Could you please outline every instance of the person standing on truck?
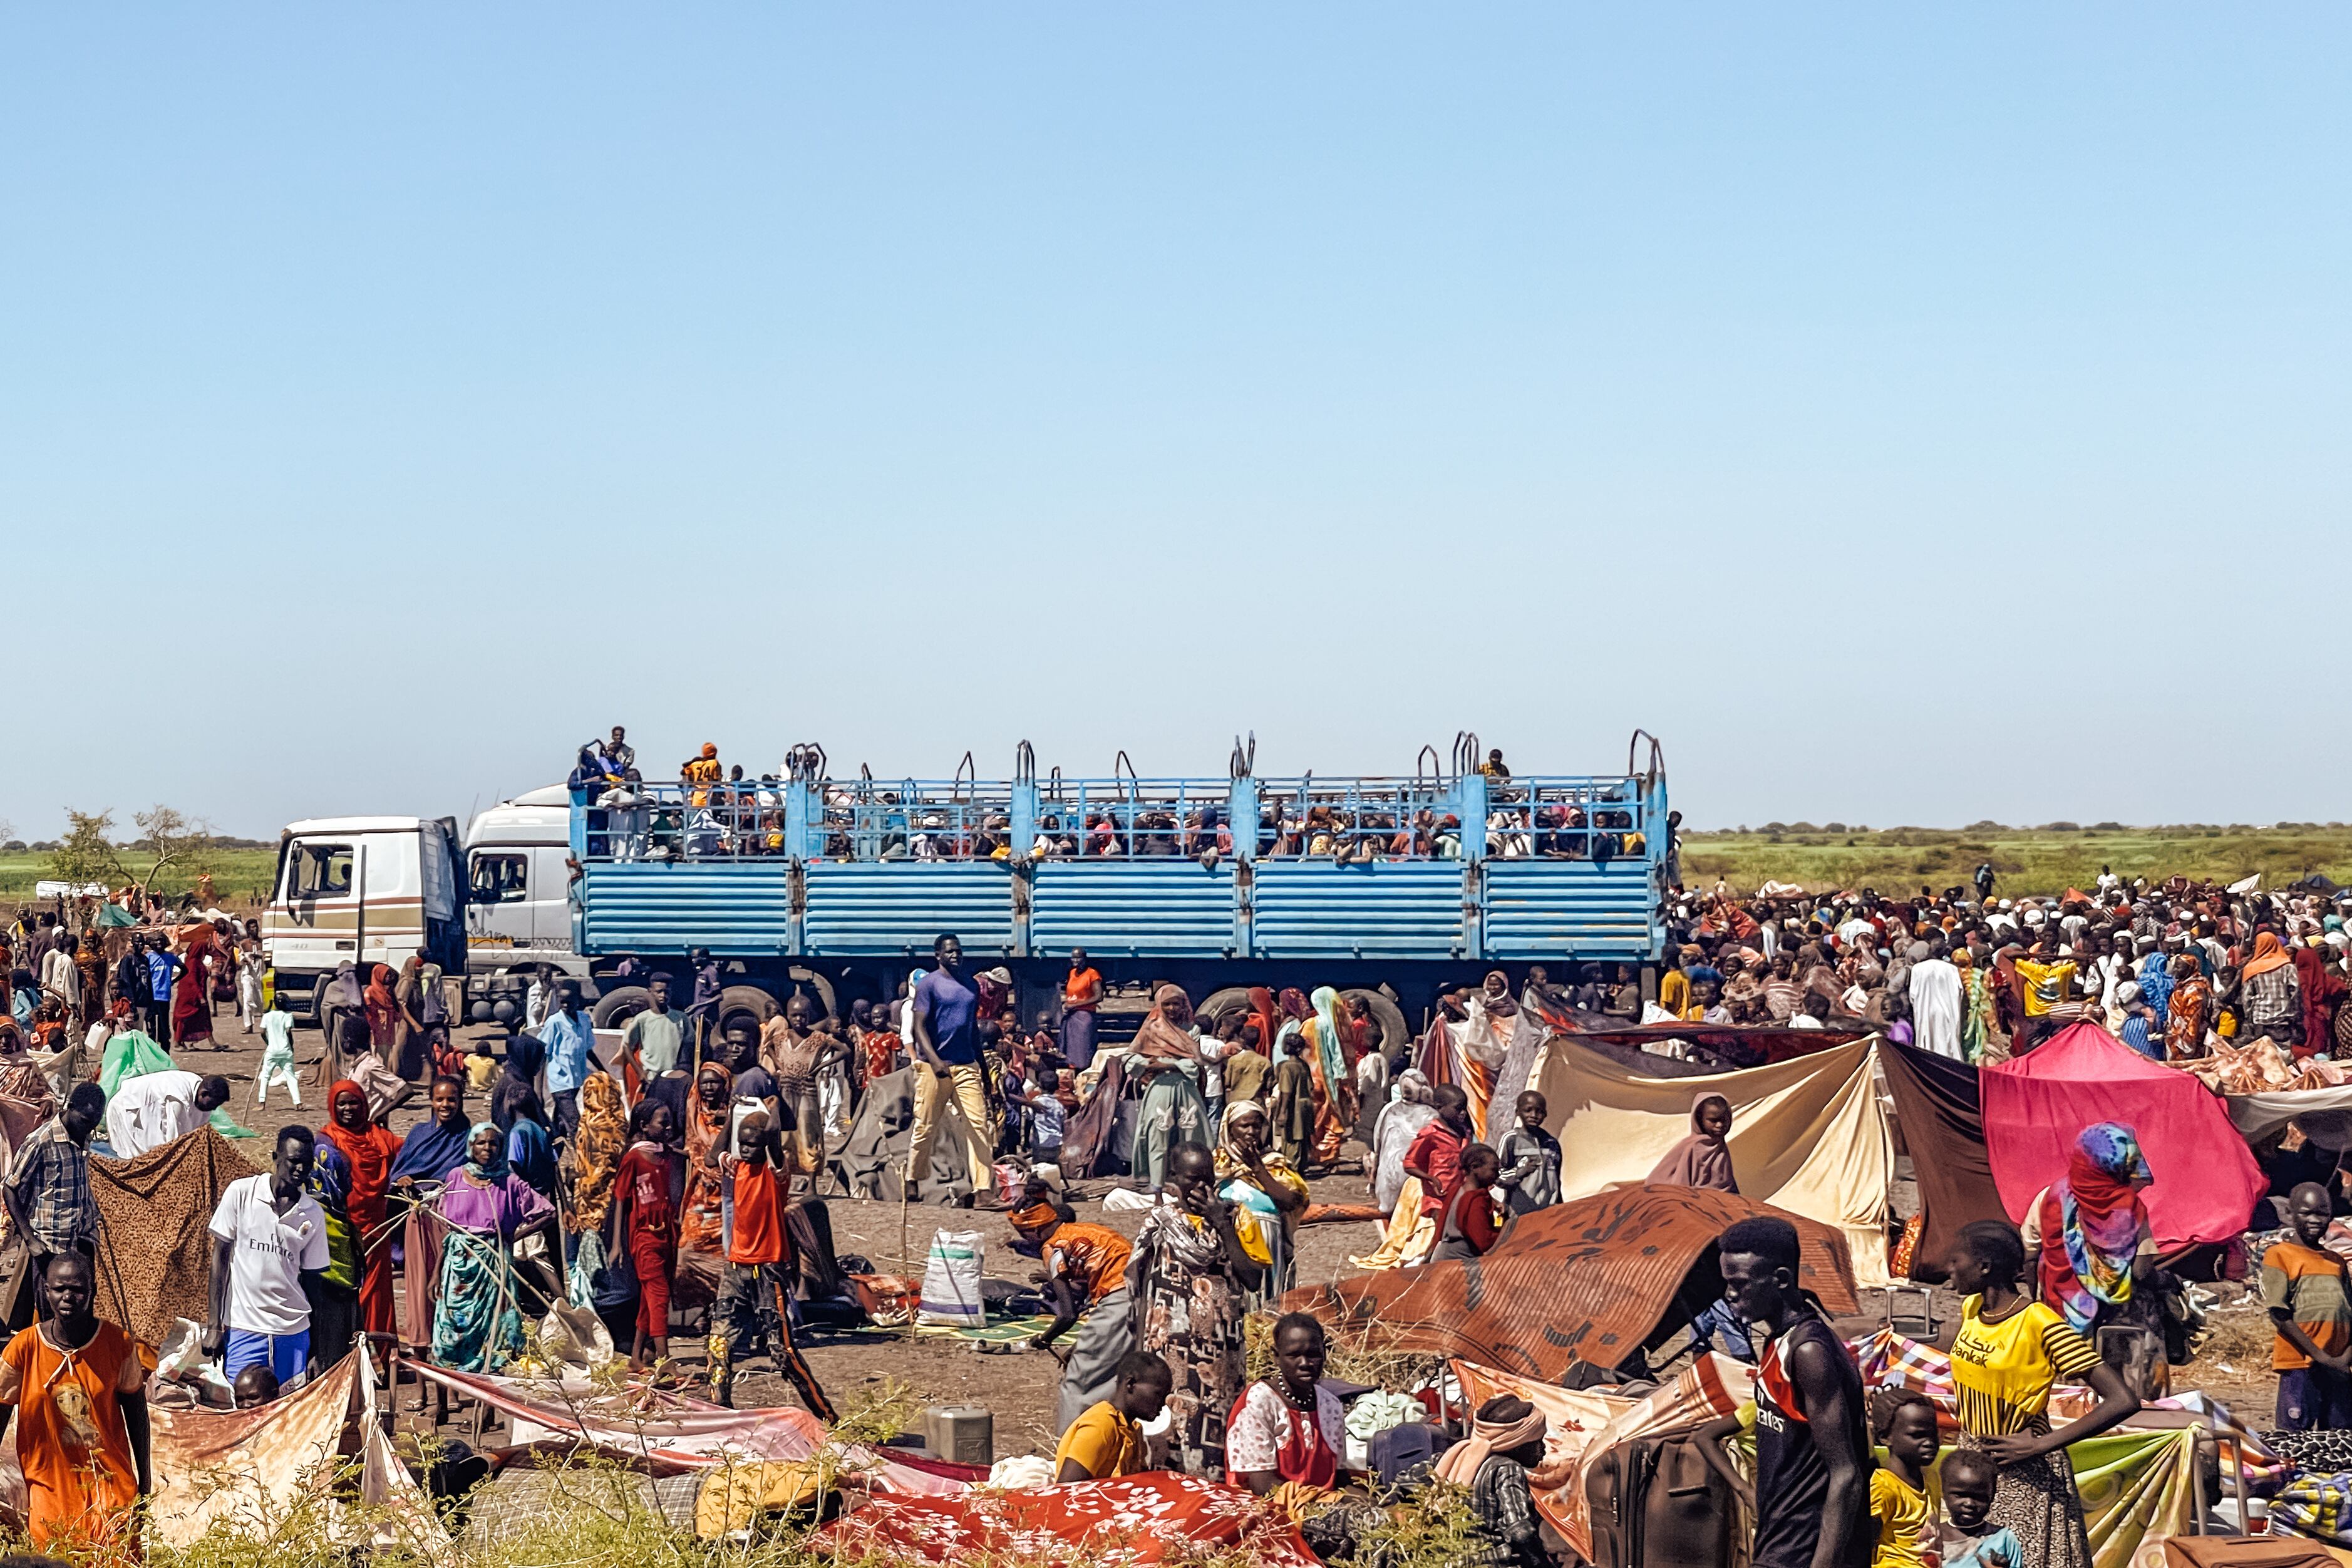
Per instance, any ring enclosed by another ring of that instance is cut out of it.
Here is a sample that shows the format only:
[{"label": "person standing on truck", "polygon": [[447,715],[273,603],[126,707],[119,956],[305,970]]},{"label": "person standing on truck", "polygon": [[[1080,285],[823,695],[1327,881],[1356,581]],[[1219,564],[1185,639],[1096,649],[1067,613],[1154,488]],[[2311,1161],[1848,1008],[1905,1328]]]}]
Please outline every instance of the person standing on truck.
[{"label": "person standing on truck", "polygon": [[990,1121],[981,1068],[977,1021],[980,994],[961,972],[962,954],[959,937],[942,933],[934,943],[936,965],[916,986],[911,1011],[911,1047],[918,1068],[915,1082],[916,1119],[905,1177],[910,1194],[918,1188],[917,1173],[928,1173],[944,1102],[952,1092],[954,1106],[948,1112],[959,1119],[958,1135],[963,1142],[971,1191],[965,1205],[982,1201],[990,1189],[991,1162],[984,1131]]},{"label": "person standing on truck", "polygon": [[1063,987],[1061,1033],[1062,1055],[1073,1068],[1083,1073],[1090,1067],[1095,1048],[1097,1012],[1104,994],[1103,977],[1091,965],[1086,950],[1076,947],[1070,954],[1068,973]]},{"label": "person standing on truck", "polygon": [[626,777],[635,766],[635,753],[633,747],[626,742],[625,728],[616,724],[611,729],[609,741],[601,750],[600,756],[604,773],[615,777]]}]

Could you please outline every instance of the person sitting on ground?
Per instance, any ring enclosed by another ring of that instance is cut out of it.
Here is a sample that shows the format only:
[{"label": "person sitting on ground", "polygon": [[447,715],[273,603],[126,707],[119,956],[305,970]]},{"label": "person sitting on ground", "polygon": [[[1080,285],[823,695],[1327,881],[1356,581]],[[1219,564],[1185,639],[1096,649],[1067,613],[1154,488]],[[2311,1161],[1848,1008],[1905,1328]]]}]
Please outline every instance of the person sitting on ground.
[{"label": "person sitting on ground", "polygon": [[1248,1384],[1228,1415],[1226,1433],[1226,1479],[1264,1497],[1286,1483],[1318,1491],[1330,1490],[1352,1477],[1344,1468],[1346,1415],[1337,1394],[1321,1384],[1328,1349],[1323,1324],[1308,1314],[1292,1311],[1278,1318],[1272,1334],[1276,1375]]},{"label": "person sitting on ground", "polygon": [[1562,1152],[1559,1139],[1544,1129],[1549,1105],[1540,1091],[1523,1091],[1514,1102],[1517,1123],[1505,1138],[1497,1152],[1502,1165],[1498,1180],[1506,1194],[1506,1204],[1512,1214],[1528,1214],[1560,1201]]},{"label": "person sitting on ground", "polygon": [[1501,1173],[1496,1151],[1485,1144],[1474,1142],[1462,1149],[1455,1184],[1444,1201],[1430,1261],[1475,1259],[1492,1250],[1502,1231],[1492,1193]]},{"label": "person sitting on ground", "polygon": [[486,1037],[478,1040],[465,1059],[465,1074],[469,1091],[478,1094],[488,1093],[495,1088],[500,1073],[500,1066],[494,1053],[491,1042]]},{"label": "person sitting on ground", "polygon": [[1870,1503],[1877,1536],[1871,1568],[1925,1568],[1938,1537],[1928,1477],[1939,1447],[1937,1406],[1924,1393],[1905,1392],[1884,1398],[1874,1412],[1873,1433],[1888,1454],[1888,1462],[1874,1470],[1870,1484]]},{"label": "person sitting on ground", "polygon": [[1164,1358],[1151,1352],[1131,1351],[1118,1363],[1113,1394],[1083,1412],[1064,1432],[1055,1457],[1056,1484],[1117,1479],[1146,1468],[1147,1446],[1140,1426],[1158,1419],[1171,1394],[1173,1378]]},{"label": "person sitting on ground", "polygon": [[1551,1568],[1552,1558],[1544,1547],[1531,1494],[1528,1474],[1542,1464],[1548,1435],[1547,1419],[1528,1401],[1507,1394],[1488,1400],[1475,1410],[1469,1436],[1446,1451],[1435,1469],[1438,1479],[1469,1489],[1471,1507],[1476,1520],[1476,1552],[1465,1561],[1474,1568]]},{"label": "person sitting on ground", "polygon": [[1959,1448],[1945,1458],[1938,1470],[1948,1522],[1939,1534],[1942,1568],[2025,1568],[2022,1550],[2013,1531],[1990,1520],[2000,1469],[1996,1462],[1981,1450]]}]

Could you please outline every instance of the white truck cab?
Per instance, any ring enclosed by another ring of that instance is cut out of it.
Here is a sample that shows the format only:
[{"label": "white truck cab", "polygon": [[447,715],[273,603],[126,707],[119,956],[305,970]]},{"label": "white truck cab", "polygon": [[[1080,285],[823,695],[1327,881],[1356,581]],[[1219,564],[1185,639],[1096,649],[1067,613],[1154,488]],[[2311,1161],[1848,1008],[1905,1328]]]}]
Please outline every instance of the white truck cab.
[{"label": "white truck cab", "polygon": [[466,834],[467,986],[468,1016],[486,1022],[494,1001],[508,997],[519,1006],[532,973],[543,963],[582,984],[583,996],[593,998],[594,990],[586,962],[574,954],[570,869],[570,794],[560,784],[530,791],[485,809],[475,816]]},{"label": "white truck cab", "polygon": [[318,991],[343,963],[357,964],[363,979],[373,963],[398,968],[415,954],[450,973],[463,973],[465,957],[459,912],[459,866],[453,819],[404,816],[351,816],[300,820],[282,830],[275,883],[263,919],[264,946],[289,1010],[315,1018]]}]

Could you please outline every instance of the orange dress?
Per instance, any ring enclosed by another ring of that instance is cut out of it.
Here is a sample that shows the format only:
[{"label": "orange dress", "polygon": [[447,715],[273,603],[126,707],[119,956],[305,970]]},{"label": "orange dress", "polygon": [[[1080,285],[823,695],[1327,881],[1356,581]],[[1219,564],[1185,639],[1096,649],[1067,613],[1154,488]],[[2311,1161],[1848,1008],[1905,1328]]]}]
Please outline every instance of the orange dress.
[{"label": "orange dress", "polygon": [[16,1445],[28,1490],[28,1542],[37,1551],[60,1544],[89,1546],[112,1543],[117,1531],[131,1528],[138,1498],[137,1471],[121,1412],[120,1396],[142,1392],[147,1376],[131,1339],[119,1326],[100,1321],[89,1342],[74,1351],[59,1351],[35,1326],[18,1332],[0,1354],[0,1403],[17,1406]]}]

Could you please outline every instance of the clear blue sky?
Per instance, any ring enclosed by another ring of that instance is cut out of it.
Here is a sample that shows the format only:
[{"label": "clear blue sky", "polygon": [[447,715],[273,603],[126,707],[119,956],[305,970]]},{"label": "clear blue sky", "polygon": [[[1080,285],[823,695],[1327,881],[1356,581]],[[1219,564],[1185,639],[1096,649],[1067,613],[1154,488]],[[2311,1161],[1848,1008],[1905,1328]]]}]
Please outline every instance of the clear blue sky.
[{"label": "clear blue sky", "polygon": [[1695,822],[2347,818],[2343,670],[2352,276],[2352,15],[2338,7],[16,7],[0,32],[0,528],[14,695],[0,810],[26,837],[54,834],[65,805],[176,804],[247,835],[314,812],[454,810],[559,776],[577,742],[619,719],[662,770],[707,738],[758,771],[813,737],[846,770],[944,774],[968,747],[998,773],[1023,736],[1067,772],[1219,773],[1233,733],[1255,729],[1263,771],[1409,772],[1415,748],[1472,726],[1527,772],[1612,767],[1635,722],[1664,735],[1677,798]]}]

